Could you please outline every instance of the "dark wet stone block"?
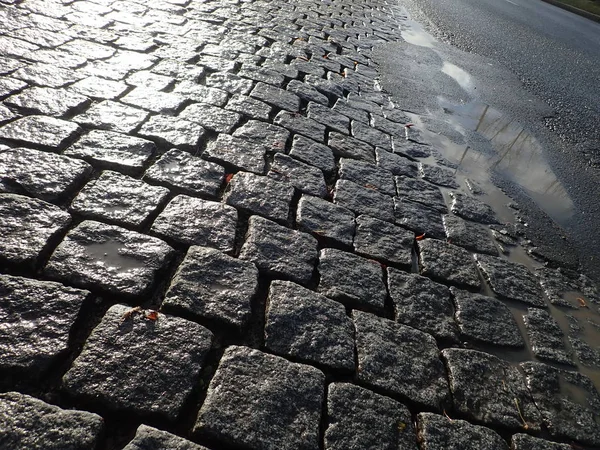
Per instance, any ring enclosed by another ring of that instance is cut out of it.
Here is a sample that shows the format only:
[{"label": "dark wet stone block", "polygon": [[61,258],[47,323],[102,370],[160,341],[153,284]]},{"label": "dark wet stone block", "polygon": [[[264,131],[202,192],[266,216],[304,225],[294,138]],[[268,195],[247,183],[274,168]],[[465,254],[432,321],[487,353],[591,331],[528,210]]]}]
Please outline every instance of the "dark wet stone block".
[{"label": "dark wet stone block", "polygon": [[281,89],[259,81],[249,95],[268,104],[293,113],[298,112],[300,107],[300,99],[297,95],[282,89]]},{"label": "dark wet stone block", "polygon": [[234,94],[225,107],[227,109],[241,114],[253,119],[268,120],[272,111],[272,107],[265,103],[244,95]]},{"label": "dark wet stone block", "polygon": [[33,115],[18,119],[5,125],[0,128],[0,139],[5,139],[21,143],[34,145],[52,149],[54,150],[62,148],[78,135],[81,130],[77,124],[70,122],[46,116]]},{"label": "dark wet stone block", "polygon": [[394,152],[400,155],[405,156],[409,158],[427,158],[432,155],[432,151],[431,147],[409,140],[403,138],[393,137],[394,148]]},{"label": "dark wet stone block", "polygon": [[425,277],[415,274],[408,273],[392,268],[388,268],[388,286],[394,307],[394,316],[396,321],[428,333],[441,340],[454,342],[458,342],[458,328],[454,318],[454,310],[449,290],[446,286],[436,283]]},{"label": "dark wet stone block", "polygon": [[207,448],[199,445],[167,432],[142,424],[137,429],[134,437],[122,450],[140,450],[163,449],[192,450],[208,450]]},{"label": "dark wet stone block", "polygon": [[71,220],[71,216],[60,208],[40,200],[14,194],[0,194],[0,237],[0,262],[4,264],[13,264],[32,267],[39,263],[43,252],[47,247],[52,239],[66,229]]},{"label": "dark wet stone block", "polygon": [[33,397],[15,392],[0,393],[0,423],[2,423],[2,446],[8,449],[45,450],[50,448],[77,449],[95,448],[99,444],[104,425],[103,418],[90,412],[68,409],[62,409],[44,402]]},{"label": "dark wet stone block", "polygon": [[69,87],[69,89],[79,94],[99,100],[113,100],[125,92],[128,88],[127,84],[121,81],[110,80],[94,76],[90,76],[78,81]]},{"label": "dark wet stone block", "polygon": [[454,189],[457,189],[459,186],[455,179],[455,172],[451,170],[441,167],[427,164],[419,163],[419,174],[423,179],[432,183],[438,185]]},{"label": "dark wet stone block", "polygon": [[6,275],[0,275],[0,295],[3,305],[0,311],[0,320],[2,324],[0,331],[0,369],[3,373],[16,371],[20,376],[37,378],[41,376],[48,366],[68,350],[70,331],[89,292],[66,287],[58,283],[34,280]]},{"label": "dark wet stone block", "polygon": [[246,172],[238,172],[231,180],[223,199],[230,205],[248,212],[254,214],[260,215],[269,219],[284,223],[288,223],[289,209],[294,192],[292,185],[286,182],[280,182],[275,179]]},{"label": "dark wet stone block", "polygon": [[23,148],[0,150],[0,192],[22,193],[52,202],[73,192],[80,186],[91,172],[91,167],[85,162],[52,153]]},{"label": "dark wet stone block", "polygon": [[147,140],[109,131],[92,130],[64,151],[65,155],[81,158],[100,168],[117,170],[129,174],[135,174],[140,172],[149,159],[150,159],[156,148],[154,143]]},{"label": "dark wet stone block", "polygon": [[358,360],[358,378],[361,382],[402,397],[423,407],[441,411],[449,400],[449,392],[444,367],[439,357],[439,350],[433,337],[416,329],[361,311],[352,311],[356,329],[356,341]]},{"label": "dark wet stone block", "polygon": [[86,341],[82,351],[62,379],[63,388],[74,397],[99,403],[113,410],[130,412],[145,416],[154,415],[163,417],[171,421],[175,420],[199,378],[205,358],[212,344],[213,336],[209,330],[193,322],[149,310],[118,304],[111,307]]},{"label": "dark wet stone block", "polygon": [[508,446],[505,440],[496,432],[486,427],[471,424],[463,420],[450,419],[444,416],[431,413],[419,413],[417,416],[417,432],[422,450],[508,450]]},{"label": "dark wet stone block", "polygon": [[292,113],[285,111],[280,111],[274,119],[274,123],[283,127],[293,132],[307,137],[318,142],[323,143],[325,140],[325,126],[311,119],[305,117],[298,113]]},{"label": "dark wet stone block", "polygon": [[303,162],[317,167],[328,174],[335,170],[335,159],[332,150],[325,145],[313,141],[302,136],[294,136],[292,146],[289,155]]},{"label": "dark wet stone block", "polygon": [[413,178],[417,177],[418,165],[407,158],[380,148],[376,148],[375,151],[377,166],[390,172],[396,176],[407,176]]},{"label": "dark wet stone block", "polygon": [[336,131],[345,135],[349,134],[350,119],[346,116],[337,112],[331,108],[327,107],[325,102],[324,106],[318,103],[311,102],[308,106],[308,117]]},{"label": "dark wet stone block", "polygon": [[414,242],[414,233],[387,222],[364,215],[361,215],[356,218],[356,233],[354,239],[354,248],[357,253],[370,258],[374,258],[389,263],[399,265],[406,268],[410,268],[412,264],[412,250]]},{"label": "dark wet stone block", "polygon": [[205,135],[206,131],[201,125],[185,120],[174,117],[162,115],[156,115],[149,118],[142,126],[137,134],[150,139],[156,139],[171,146],[182,148],[197,149],[200,141]]},{"label": "dark wet stone block", "polygon": [[535,437],[522,433],[512,435],[511,444],[511,450],[571,450],[574,448],[569,444],[556,443]]},{"label": "dark wet stone block", "polygon": [[241,250],[240,259],[254,262],[260,270],[272,275],[286,278],[304,285],[310,281],[317,258],[317,240],[308,234],[286,228],[276,223],[259,216],[251,216],[249,222],[249,227],[245,242]]},{"label": "dark wet stone block", "polygon": [[475,258],[480,269],[489,283],[493,291],[501,298],[518,301],[537,307],[546,307],[545,302],[542,296],[541,289],[535,278],[524,265],[510,262],[501,258],[486,255],[476,254]]},{"label": "dark wet stone block", "polygon": [[389,135],[374,128],[369,125],[359,121],[352,121],[352,135],[356,138],[373,146],[381,148],[385,150],[392,151],[392,140]]},{"label": "dark wet stone block", "polygon": [[288,84],[286,88],[289,91],[295,94],[302,99],[306,101],[319,103],[325,105],[327,105],[329,101],[327,97],[321,93],[314,87],[307,83],[304,83],[297,80],[291,80]]},{"label": "dark wet stone block", "polygon": [[569,337],[569,341],[581,365],[595,369],[600,369],[600,349],[596,346],[595,348],[582,339],[575,337]]},{"label": "dark wet stone block", "polygon": [[466,339],[498,346],[519,347],[524,347],[524,341],[511,310],[501,301],[494,298],[459,290],[451,287],[456,309],[456,319],[462,335]]},{"label": "dark wet stone block", "polygon": [[370,449],[382,449],[417,450],[416,437],[410,412],[404,405],[389,398],[375,393],[361,387],[347,383],[331,383],[328,389],[327,406],[329,425],[325,433],[325,450],[346,450],[351,448]]},{"label": "dark wet stone block", "polygon": [[398,196],[409,201],[420,203],[427,207],[434,209],[442,213],[447,213],[448,209],[446,205],[442,194],[439,188],[425,181],[404,176],[397,176],[395,179],[397,188]]},{"label": "dark wet stone block", "polygon": [[580,373],[562,370],[545,364],[533,362],[524,362],[519,365],[525,373],[528,387],[539,410],[544,424],[552,437],[573,440],[592,446],[600,446],[600,395],[590,378]]},{"label": "dark wet stone block", "polygon": [[355,367],[354,356],[354,325],[346,314],[344,306],[339,303],[291,282],[275,280],[271,284],[267,303],[265,333],[265,347],[270,351],[277,354],[324,366],[329,368],[353,372]]},{"label": "dark wet stone block", "polygon": [[279,126],[255,120],[251,120],[234,131],[233,136],[237,138],[241,138],[256,144],[261,144],[267,152],[284,152],[288,140],[290,136],[290,132],[284,128]]},{"label": "dark wet stone block", "polygon": [[476,288],[481,287],[481,282],[471,254],[465,250],[461,248],[440,240],[432,239],[425,239],[417,241],[419,252],[420,271],[422,275],[426,276],[445,283]]},{"label": "dark wet stone block", "polygon": [[315,167],[304,163],[285,154],[277,153],[274,157],[268,176],[280,181],[290,184],[299,191],[308,194],[321,197],[325,197],[328,193],[324,177],[322,171]]},{"label": "dark wet stone block", "polygon": [[232,346],[226,349],[215,374],[209,385],[206,399],[199,413],[194,429],[195,433],[209,436],[225,445],[272,450],[286,448],[319,449],[319,426],[325,390],[325,377],[322,372],[310,366],[290,362],[280,357],[267,354],[246,347]]},{"label": "dark wet stone block", "polygon": [[335,186],[333,198],[334,202],[352,211],[357,214],[364,214],[390,222],[394,222],[394,214],[392,197],[383,194],[372,188],[362,186],[347,180],[339,179]]},{"label": "dark wet stone block", "polygon": [[50,277],[79,287],[104,290],[111,293],[129,295],[144,295],[153,283],[156,272],[163,267],[173,254],[173,249],[161,240],[118,227],[91,221],[84,221],[68,233],[63,241],[54,252],[45,269],[45,273]]},{"label": "dark wet stone block", "polygon": [[212,197],[217,197],[225,175],[225,169],[218,165],[193,156],[189,153],[178,149],[172,149],[167,152],[152,166],[147,170],[144,177],[150,181],[175,189],[190,195],[202,195]]},{"label": "dark wet stone block", "polygon": [[347,209],[317,197],[303,195],[300,200],[298,205],[297,220],[298,227],[303,230],[312,233],[318,238],[323,238],[347,246],[351,246],[355,232],[355,217],[353,213]]},{"label": "dark wet stone block", "polygon": [[230,133],[239,122],[241,120],[241,116],[234,112],[228,111],[222,108],[206,104],[192,104],[184,109],[179,115],[179,118],[192,122],[198,123],[207,129],[222,133]]},{"label": "dark wet stone block", "polygon": [[339,177],[353,182],[362,186],[376,189],[384,194],[392,196],[396,195],[396,190],[392,173],[386,170],[372,164],[357,160],[345,158],[341,158],[340,162]]},{"label": "dark wet stone block", "polygon": [[129,133],[133,131],[145,121],[148,116],[148,112],[133,107],[109,100],[105,100],[92,106],[84,113],[74,117],[73,120],[78,123],[99,129]]},{"label": "dark wet stone block", "polygon": [[383,278],[382,266],[378,262],[332,248],[326,248],[320,251],[318,269],[320,276],[319,291],[328,297],[355,307],[377,310],[383,309],[387,293]]},{"label": "dark wet stone block", "polygon": [[412,202],[398,197],[394,197],[395,223],[409,229],[419,236],[424,234],[427,237],[432,237],[438,239],[444,239],[445,235],[442,220],[442,216],[438,211],[429,208],[419,203]]},{"label": "dark wet stone block", "polygon": [[374,147],[366,143],[340,133],[333,132],[329,133],[328,145],[332,150],[336,156],[363,160],[368,162],[375,163]]},{"label": "dark wet stone block", "polygon": [[71,210],[89,218],[134,227],[140,227],[159,206],[169,193],[168,189],[151,185],[117,172],[104,171],[97,180],[91,182],[82,189],[71,204]]},{"label": "dark wet stone block", "polygon": [[594,292],[584,292],[586,289],[581,277],[574,274],[570,274],[561,268],[555,269],[543,267],[536,270],[534,274],[538,280],[546,296],[552,304],[564,307],[576,308],[581,306],[573,298],[571,302],[568,297],[572,297],[571,293],[578,292],[582,292],[581,297],[590,296],[590,298],[595,298]]},{"label": "dark wet stone block", "polygon": [[151,231],[164,238],[190,245],[199,245],[213,247],[223,251],[231,251],[233,248],[238,215],[236,209],[220,202],[214,202],[179,194],[169,203],[156,219],[152,225]]},{"label": "dark wet stone block", "polygon": [[156,113],[169,114],[173,113],[181,107],[186,100],[186,98],[180,95],[173,93],[168,93],[154,90],[142,87],[136,87],[119,100],[123,103]]},{"label": "dark wet stone block", "polygon": [[456,192],[449,192],[452,199],[451,210],[453,213],[465,219],[486,224],[491,224],[498,223],[493,210],[490,206],[475,198]]},{"label": "dark wet stone block", "polygon": [[220,134],[215,142],[207,147],[203,154],[209,160],[235,167],[235,168],[255,173],[261,174],[264,172],[266,163],[265,160],[266,149],[264,144],[230,136],[225,134]]},{"label": "dark wet stone block", "polygon": [[58,89],[39,87],[31,87],[18,94],[12,95],[3,102],[8,106],[17,108],[28,113],[39,114],[58,117],[63,116],[69,113],[82,109],[90,103],[89,98],[64,89]]},{"label": "dark wet stone block", "polygon": [[443,216],[443,221],[446,235],[448,242],[474,252],[489,254],[495,256],[499,255],[498,250],[491,237],[489,229],[476,223],[466,221],[454,215],[449,214]]},{"label": "dark wet stone block", "polygon": [[183,311],[199,317],[216,320],[240,328],[244,327],[250,318],[251,312],[251,301],[258,288],[258,271],[254,264],[231,257],[217,250],[205,247],[192,246],[188,251],[184,260],[178,269],[172,281],[162,305],[162,310],[175,313]]},{"label": "dark wet stone block", "polygon": [[247,95],[251,90],[253,86],[253,82],[252,81],[227,72],[218,72],[212,74],[206,78],[206,85],[224,90],[232,94],[236,94]]},{"label": "dark wet stone block", "polygon": [[572,365],[571,359],[565,348],[563,332],[558,324],[547,311],[536,308],[528,308],[527,313],[523,317],[533,352],[536,357],[543,360],[547,360],[568,365]]}]

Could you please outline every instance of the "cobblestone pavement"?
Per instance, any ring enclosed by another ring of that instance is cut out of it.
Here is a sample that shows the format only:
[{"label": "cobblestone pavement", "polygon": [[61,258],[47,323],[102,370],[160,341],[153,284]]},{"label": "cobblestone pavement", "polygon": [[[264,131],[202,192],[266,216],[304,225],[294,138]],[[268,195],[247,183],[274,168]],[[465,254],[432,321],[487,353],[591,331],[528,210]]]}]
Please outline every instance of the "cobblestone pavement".
[{"label": "cobblestone pavement", "polygon": [[371,50],[384,42],[399,40],[402,15],[397,5],[380,0],[205,0],[64,0],[0,0],[0,448],[7,449],[222,449],[470,449],[557,450],[600,446],[600,315],[600,293],[585,275],[528,256],[536,253],[515,210],[509,220],[487,204],[485,190],[464,179],[408,122],[401,106],[378,88],[378,68]]}]

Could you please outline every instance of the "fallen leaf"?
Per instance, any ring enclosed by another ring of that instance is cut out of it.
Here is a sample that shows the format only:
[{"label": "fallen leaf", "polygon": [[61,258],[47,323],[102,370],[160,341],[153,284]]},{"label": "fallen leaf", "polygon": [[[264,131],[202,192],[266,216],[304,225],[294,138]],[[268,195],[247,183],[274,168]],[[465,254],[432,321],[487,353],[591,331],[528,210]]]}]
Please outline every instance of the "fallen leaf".
[{"label": "fallen leaf", "polygon": [[234,175],[233,173],[228,173],[230,174],[226,174],[225,178],[225,182],[228,183],[230,182]]},{"label": "fallen leaf", "polygon": [[416,240],[419,241],[425,238],[426,234],[426,233],[423,234],[415,237]]},{"label": "fallen leaf", "polygon": [[581,308],[582,307],[588,308],[587,307],[587,305],[584,299],[580,297],[579,297],[575,300],[577,300]]},{"label": "fallen leaf", "polygon": [[146,316],[147,319],[154,321],[158,320],[158,312],[153,310],[150,310]]}]

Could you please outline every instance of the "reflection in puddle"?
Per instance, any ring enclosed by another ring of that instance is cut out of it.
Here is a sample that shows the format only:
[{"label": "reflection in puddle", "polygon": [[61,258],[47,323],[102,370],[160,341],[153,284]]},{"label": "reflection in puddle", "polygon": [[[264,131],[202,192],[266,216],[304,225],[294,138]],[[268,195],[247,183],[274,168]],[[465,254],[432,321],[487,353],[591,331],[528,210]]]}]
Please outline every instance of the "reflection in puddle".
[{"label": "reflection in puddle", "polygon": [[470,91],[473,87],[473,82],[472,78],[469,73],[465,71],[461,68],[453,64],[448,62],[444,62],[442,68],[442,72],[453,78],[461,87],[467,91]]},{"label": "reflection in puddle", "polygon": [[410,19],[402,20],[402,26],[401,37],[407,42],[411,44],[424,47],[433,48],[436,42],[437,42],[435,38],[425,31],[422,26],[418,23]]},{"label": "reflection in puddle", "polygon": [[96,243],[85,246],[85,251],[88,256],[98,261],[98,263],[119,272],[126,272],[132,270],[145,268],[145,264],[141,261],[131,256],[124,254],[126,251],[124,244],[113,240],[102,243]]}]

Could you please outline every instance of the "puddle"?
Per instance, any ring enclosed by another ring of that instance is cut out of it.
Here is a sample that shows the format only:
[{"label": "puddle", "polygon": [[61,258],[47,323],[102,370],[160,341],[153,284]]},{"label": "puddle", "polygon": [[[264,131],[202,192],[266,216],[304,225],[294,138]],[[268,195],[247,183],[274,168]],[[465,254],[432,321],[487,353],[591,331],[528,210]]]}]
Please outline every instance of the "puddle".
[{"label": "puddle", "polygon": [[467,91],[471,91],[474,86],[473,80],[470,74],[461,68],[451,63],[444,61],[442,68],[442,72],[453,78],[461,87]]},{"label": "puddle", "polygon": [[97,243],[85,246],[84,250],[87,255],[98,261],[98,263],[110,268],[115,269],[119,272],[126,272],[137,269],[143,269],[146,267],[144,263],[136,258],[124,254],[126,251],[126,247],[118,241],[111,240],[103,243]]},{"label": "puddle", "polygon": [[414,21],[410,19],[402,20],[402,24],[401,37],[407,42],[414,45],[430,48],[434,48],[437,41],[434,37],[427,33],[419,23]]}]

